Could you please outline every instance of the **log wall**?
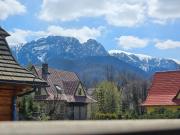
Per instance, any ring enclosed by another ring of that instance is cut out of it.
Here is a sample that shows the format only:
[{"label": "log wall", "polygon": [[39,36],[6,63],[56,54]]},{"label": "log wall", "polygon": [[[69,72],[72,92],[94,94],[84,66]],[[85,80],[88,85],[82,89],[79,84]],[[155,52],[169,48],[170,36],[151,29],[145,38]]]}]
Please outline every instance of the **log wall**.
[{"label": "log wall", "polygon": [[13,93],[14,95],[13,90],[1,90],[0,88],[0,121],[8,121],[12,120],[12,103]]}]

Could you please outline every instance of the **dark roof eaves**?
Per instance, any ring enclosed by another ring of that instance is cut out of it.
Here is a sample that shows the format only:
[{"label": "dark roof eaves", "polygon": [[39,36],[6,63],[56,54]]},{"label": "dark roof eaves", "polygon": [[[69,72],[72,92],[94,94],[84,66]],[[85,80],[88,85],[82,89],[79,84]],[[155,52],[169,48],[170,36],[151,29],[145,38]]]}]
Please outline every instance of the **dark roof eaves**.
[{"label": "dark roof eaves", "polygon": [[172,70],[162,71],[158,71],[154,73],[156,74],[160,74],[171,73],[175,73],[173,72],[178,73],[180,73],[180,72],[179,68],[178,70]]},{"label": "dark roof eaves", "polygon": [[46,82],[38,82],[28,81],[24,81],[10,80],[0,80],[0,85],[1,83],[5,84],[3,83],[10,84],[23,84],[32,86],[33,85],[38,86],[42,86],[42,83],[45,87],[47,84]]}]

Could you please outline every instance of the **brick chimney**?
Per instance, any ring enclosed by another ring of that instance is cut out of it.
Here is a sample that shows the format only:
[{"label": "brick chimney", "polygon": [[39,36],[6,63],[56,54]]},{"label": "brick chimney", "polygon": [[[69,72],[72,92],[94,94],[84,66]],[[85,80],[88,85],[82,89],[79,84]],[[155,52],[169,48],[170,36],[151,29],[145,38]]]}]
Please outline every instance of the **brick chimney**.
[{"label": "brick chimney", "polygon": [[48,74],[49,74],[48,69],[48,64],[47,63],[43,63],[42,66],[42,79],[47,80]]}]

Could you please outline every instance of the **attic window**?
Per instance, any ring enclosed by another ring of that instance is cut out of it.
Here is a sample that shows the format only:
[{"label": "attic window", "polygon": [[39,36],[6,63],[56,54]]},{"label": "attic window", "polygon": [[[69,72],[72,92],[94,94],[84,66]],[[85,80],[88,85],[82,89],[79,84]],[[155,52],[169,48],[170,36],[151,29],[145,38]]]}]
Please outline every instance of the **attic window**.
[{"label": "attic window", "polygon": [[82,89],[79,89],[78,94],[78,95],[82,95]]},{"label": "attic window", "polygon": [[78,87],[75,95],[78,96],[85,96],[85,93],[81,85],[78,86],[80,87]]}]

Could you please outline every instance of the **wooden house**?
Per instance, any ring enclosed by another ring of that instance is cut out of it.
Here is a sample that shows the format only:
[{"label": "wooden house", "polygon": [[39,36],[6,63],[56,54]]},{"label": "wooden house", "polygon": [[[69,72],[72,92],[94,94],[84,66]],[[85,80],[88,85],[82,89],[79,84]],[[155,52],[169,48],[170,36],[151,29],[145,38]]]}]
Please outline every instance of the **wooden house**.
[{"label": "wooden house", "polygon": [[56,70],[51,68],[48,68],[48,64],[43,64],[41,69],[33,66],[31,69],[34,73],[49,83],[47,84],[50,86],[42,89],[39,89],[36,93],[35,99],[39,101],[45,102],[47,104],[46,111],[47,113],[51,107],[47,106],[50,104],[50,105],[54,105],[54,101],[58,102],[58,104],[56,107],[57,112],[55,113],[57,114],[56,119],[64,119],[77,120],[81,120],[88,119],[90,116],[90,104],[96,102],[96,101],[89,96],[83,86],[81,82],[76,74],[72,72]]},{"label": "wooden house", "polygon": [[159,72],[155,73],[152,83],[152,84],[148,93],[148,95],[145,101],[145,102],[141,105],[146,107],[148,113],[152,112],[157,108],[158,108],[162,107],[175,112],[175,111],[180,110],[180,71],[168,71],[166,72]]},{"label": "wooden house", "polygon": [[5,30],[0,27],[0,120],[16,120],[16,100],[17,96],[31,91],[38,87],[41,87],[46,85],[46,81],[42,80],[24,68],[20,66],[12,55],[11,51],[5,38],[8,36],[10,36]]}]

